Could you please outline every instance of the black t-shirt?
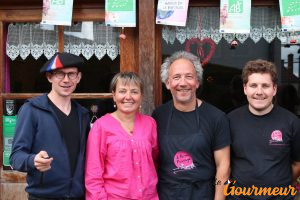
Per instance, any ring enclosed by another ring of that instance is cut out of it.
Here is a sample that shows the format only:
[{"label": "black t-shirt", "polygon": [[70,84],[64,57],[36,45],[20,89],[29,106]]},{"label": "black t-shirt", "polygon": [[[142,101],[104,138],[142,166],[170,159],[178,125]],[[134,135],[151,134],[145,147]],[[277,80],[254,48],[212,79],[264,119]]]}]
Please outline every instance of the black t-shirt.
[{"label": "black t-shirt", "polygon": [[163,184],[177,185],[181,185],[186,183],[207,181],[214,182],[215,174],[215,165],[213,152],[230,145],[230,137],[228,120],[225,114],[215,107],[205,102],[202,103],[195,111],[189,112],[182,112],[173,108],[173,102],[171,101],[156,109],[153,113],[153,117],[157,122],[159,146],[160,150],[160,166],[158,172],[159,178],[159,182]]},{"label": "black t-shirt", "polygon": [[77,112],[76,107],[73,102],[71,105],[71,110],[69,115],[64,114],[49,98],[49,101],[60,123],[60,128],[62,136],[64,139],[67,149],[69,157],[69,161],[71,170],[71,174],[73,175],[76,168],[77,162],[77,158],[79,153],[80,145],[80,130],[78,113]]},{"label": "black t-shirt", "polygon": [[[228,114],[230,125],[232,142],[231,151],[231,159],[232,179],[237,181],[236,182],[235,186],[250,187],[253,185],[257,187],[285,187],[292,184],[292,180],[291,161],[300,161],[300,122],[298,118],[287,110],[276,105],[268,114],[261,116],[254,115],[249,110],[247,105],[237,109]],[[256,196],[250,199],[267,199],[267,197]],[[247,199],[247,197],[240,196],[240,199]],[[283,199],[286,197],[278,197],[278,199]],[[275,199],[274,197],[269,199]]]}]

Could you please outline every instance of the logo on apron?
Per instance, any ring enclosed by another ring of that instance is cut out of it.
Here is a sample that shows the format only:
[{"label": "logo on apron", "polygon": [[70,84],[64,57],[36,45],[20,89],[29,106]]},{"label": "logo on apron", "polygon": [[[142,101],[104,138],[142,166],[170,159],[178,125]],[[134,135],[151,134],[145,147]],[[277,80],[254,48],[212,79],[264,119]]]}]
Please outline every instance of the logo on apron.
[{"label": "logo on apron", "polygon": [[193,162],[192,156],[186,152],[184,151],[180,151],[176,153],[174,157],[174,163],[177,168],[173,169],[173,173],[176,174],[176,173],[181,171],[190,170],[196,167]]}]

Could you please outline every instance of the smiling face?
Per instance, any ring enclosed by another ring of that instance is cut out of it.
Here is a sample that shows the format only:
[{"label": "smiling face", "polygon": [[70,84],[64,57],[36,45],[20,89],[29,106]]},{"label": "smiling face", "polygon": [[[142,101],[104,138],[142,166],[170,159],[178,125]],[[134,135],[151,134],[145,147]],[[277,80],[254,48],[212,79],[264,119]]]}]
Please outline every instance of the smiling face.
[{"label": "smiling face", "polygon": [[271,75],[268,73],[254,73],[248,76],[248,81],[244,86],[244,92],[247,97],[247,99],[249,103],[249,111],[256,115],[263,115],[268,113],[272,110],[273,106],[272,102],[273,98],[276,94],[277,90],[277,85],[274,84],[272,80]]},{"label": "smiling face", "polygon": [[[51,93],[60,97],[70,97],[70,96],[74,91],[75,90],[77,85],[80,81],[81,77],[81,72],[78,72],[78,69],[75,67],[71,67],[69,68],[65,68],[57,70],[54,70],[56,71],[52,73],[47,73],[47,78],[50,83],[52,83],[52,88]],[[70,79],[67,74],[61,79],[58,78],[54,73],[59,71],[66,74],[69,73],[78,73],[77,77],[74,79]]]},{"label": "smiling face", "polygon": [[196,70],[195,69],[193,63],[188,60],[184,59],[178,59],[171,64],[169,70],[169,75],[168,79],[166,83],[166,87],[170,90],[173,98],[174,105],[176,108],[181,107],[190,107],[196,100],[196,91],[200,84],[197,78]]},{"label": "smiling face", "polygon": [[119,111],[128,114],[137,112],[139,110],[142,100],[142,95],[140,86],[135,83],[132,81],[126,82],[119,79],[117,82],[116,86],[115,91],[112,92],[113,96],[113,99],[116,104],[118,112]]}]

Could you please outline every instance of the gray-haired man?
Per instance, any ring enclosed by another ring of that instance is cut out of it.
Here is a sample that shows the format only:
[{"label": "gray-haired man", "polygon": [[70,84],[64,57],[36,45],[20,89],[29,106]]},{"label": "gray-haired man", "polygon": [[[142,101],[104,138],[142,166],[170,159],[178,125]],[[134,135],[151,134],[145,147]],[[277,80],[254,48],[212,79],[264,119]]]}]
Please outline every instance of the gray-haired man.
[{"label": "gray-haired man", "polygon": [[[159,177],[158,190],[160,200],[209,200],[213,199],[218,200],[225,199],[223,191],[224,186],[223,183],[229,178],[230,154],[230,137],[228,121],[225,114],[215,107],[206,102],[196,97],[196,91],[200,86],[202,78],[202,67],[199,58],[192,54],[187,52],[181,51],[174,54],[170,57],[166,59],[161,68],[161,77],[162,81],[171,92],[173,99],[155,110],[153,116],[157,123],[158,127],[158,134],[160,153],[160,164],[158,173]],[[215,179],[217,183],[215,186]]]}]

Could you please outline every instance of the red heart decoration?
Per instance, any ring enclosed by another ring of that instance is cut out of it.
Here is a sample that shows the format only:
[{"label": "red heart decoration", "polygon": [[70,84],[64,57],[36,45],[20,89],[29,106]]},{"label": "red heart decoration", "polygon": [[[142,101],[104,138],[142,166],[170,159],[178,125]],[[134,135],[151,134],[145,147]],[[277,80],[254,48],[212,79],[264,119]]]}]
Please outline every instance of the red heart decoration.
[{"label": "red heart decoration", "polygon": [[[213,55],[215,51],[215,45],[214,41],[210,38],[205,38],[201,40],[198,38],[192,38],[188,40],[187,41],[185,46],[185,50],[188,52],[190,52],[190,47],[195,44],[197,45],[197,54],[200,58],[202,66],[202,67],[206,65],[209,61]],[[202,46],[207,45],[210,47],[207,55],[204,55],[205,53]]]}]

